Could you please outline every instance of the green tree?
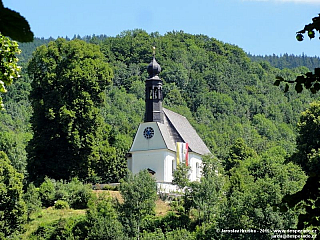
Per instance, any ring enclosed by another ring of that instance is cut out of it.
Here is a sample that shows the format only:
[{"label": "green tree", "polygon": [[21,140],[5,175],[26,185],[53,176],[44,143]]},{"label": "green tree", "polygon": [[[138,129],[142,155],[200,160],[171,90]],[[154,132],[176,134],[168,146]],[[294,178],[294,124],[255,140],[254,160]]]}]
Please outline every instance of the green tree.
[{"label": "green tree", "polygon": [[0,239],[6,238],[12,235],[21,231],[22,225],[26,219],[26,208],[25,203],[23,199],[23,192],[22,188],[23,186],[22,182],[23,178],[23,175],[17,172],[11,165],[10,161],[4,152],[1,151],[0,154]]},{"label": "green tree", "polygon": [[39,47],[35,52],[28,66],[28,73],[32,80],[32,89],[30,97],[34,113],[31,120],[34,135],[28,146],[28,169],[30,180],[42,179],[46,176],[57,179],[68,179],[77,175],[80,179],[92,179],[95,175],[94,165],[106,156],[100,152],[103,142],[103,138],[106,133],[99,107],[102,103],[104,98],[103,92],[112,79],[112,72],[98,46],[86,43],[80,40],[67,41],[63,39],[58,39],[46,45]]},{"label": "green tree", "polygon": [[11,38],[11,39],[16,40],[20,42],[31,42],[33,39],[33,34],[30,28],[29,24],[24,17],[19,14],[19,13],[8,8],[5,8],[3,4],[2,0],[0,0],[0,33]]},{"label": "green tree", "polygon": [[283,203],[287,203],[290,208],[303,208],[306,212],[299,215],[298,228],[304,228],[310,226],[320,227],[320,178],[319,174],[320,170],[320,143],[319,139],[320,133],[320,102],[318,101],[310,104],[309,108],[301,114],[300,120],[298,124],[299,134],[296,141],[297,143],[297,150],[290,158],[290,160],[299,165],[304,170],[308,177],[307,182],[300,191],[294,194],[288,194],[283,199]]},{"label": "green tree", "polygon": [[[317,93],[320,89],[320,68],[315,68],[314,72],[308,72],[304,75],[298,76],[295,80],[291,81],[292,80],[286,80],[282,77],[281,76],[277,76],[277,80],[275,81],[274,85],[279,86],[281,82],[285,82],[286,83],[285,88],[285,92],[287,92],[289,88],[289,84],[287,83],[295,83],[295,89],[297,93],[298,93],[302,92],[303,88],[310,90],[310,92],[315,93]],[[311,39],[315,38],[315,30],[319,32],[320,32],[320,13],[319,16],[312,18],[312,23],[305,25],[304,29],[297,32],[296,39],[299,41],[303,41],[304,36],[302,35],[307,32],[308,37]]]},{"label": "green tree", "polygon": [[39,188],[39,192],[40,198],[44,207],[48,207],[53,206],[55,200],[56,190],[56,184],[55,180],[45,177]]},{"label": "green tree", "polygon": [[113,203],[111,197],[101,196],[96,200],[90,202],[88,210],[86,214],[86,219],[88,230],[88,235],[86,239],[91,240],[109,239],[110,240],[122,240],[126,239],[125,236],[123,227],[120,221],[119,221],[117,212]]},{"label": "green tree", "polygon": [[231,169],[237,165],[239,165],[241,161],[242,161],[250,157],[256,157],[257,155],[257,153],[251,148],[247,146],[242,138],[238,139],[237,139],[235,143],[231,146],[229,153],[229,156],[226,161],[225,166],[225,170],[229,171]]},{"label": "green tree", "polygon": [[[283,196],[299,191],[305,182],[306,178],[300,167],[292,163],[285,163],[286,152],[279,147],[274,147],[259,155],[261,156],[249,157],[240,162],[229,170],[229,181],[227,184],[226,194],[227,200],[223,206],[221,216],[219,220],[220,228],[237,229],[283,229],[296,228],[298,211],[292,210],[285,213],[274,209],[274,206],[281,203]],[[238,239],[270,239],[270,234],[262,234],[258,232],[257,234],[250,234],[238,235]],[[230,235],[221,235],[218,239],[230,239]]]},{"label": "green tree", "polygon": [[178,165],[176,170],[173,171],[173,179],[172,183],[178,186],[181,190],[188,186],[190,181],[189,182],[190,168],[191,170],[190,166],[188,166],[184,164],[179,164],[181,165]]},{"label": "green tree", "polygon": [[23,197],[27,207],[27,214],[28,222],[30,219],[30,214],[40,209],[42,205],[41,198],[40,200],[39,188],[36,188],[33,183],[30,183],[27,188],[27,190],[24,195]]},{"label": "green tree", "polygon": [[121,214],[121,218],[124,226],[127,227],[128,235],[131,237],[137,237],[139,240],[140,227],[144,218],[149,215],[154,214],[155,206],[155,201],[157,197],[155,180],[146,169],[138,173],[134,176],[130,171],[125,179],[121,181],[120,188],[120,192],[123,199],[123,202],[120,207]]},{"label": "green tree", "polygon": [[[4,93],[8,91],[7,90],[5,86],[12,84],[14,78],[18,78],[20,75],[19,76],[20,71],[20,67],[17,65],[18,59],[15,54],[19,54],[21,52],[18,47],[18,43],[9,39],[9,38],[2,35],[1,34],[1,29],[0,31],[0,93]],[[1,96],[0,97],[0,110],[4,109]],[[1,1],[0,3],[0,11],[1,9]]]},{"label": "green tree", "polygon": [[215,225],[219,215],[220,211],[221,204],[224,200],[223,191],[224,182],[223,170],[217,158],[210,155],[203,157],[203,167],[202,176],[199,182],[190,182],[190,188],[186,189],[187,198],[190,203],[191,200],[191,207],[198,210],[198,221],[213,225]]}]

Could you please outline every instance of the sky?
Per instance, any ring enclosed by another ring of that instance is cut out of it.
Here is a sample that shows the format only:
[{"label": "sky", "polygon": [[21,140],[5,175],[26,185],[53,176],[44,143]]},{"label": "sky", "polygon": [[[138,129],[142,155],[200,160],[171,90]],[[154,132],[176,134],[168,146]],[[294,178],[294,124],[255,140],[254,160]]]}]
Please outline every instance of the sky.
[{"label": "sky", "polygon": [[312,18],[317,16],[320,12],[320,0],[164,0],[160,1],[140,0],[57,0],[3,0],[4,6],[18,12],[27,19],[36,37],[50,38],[67,37],[71,38],[75,35],[85,36],[103,34],[109,36],[116,36],[125,30],[143,29],[149,33],[158,32],[162,35],[172,31],[182,31],[192,34],[203,34],[221,41],[238,46],[248,53],[255,55],[277,55],[288,54],[314,56],[320,57],[320,42],[318,33],[312,41],[306,36],[304,42],[298,42],[295,37],[297,31],[302,30],[305,25],[312,22]]}]

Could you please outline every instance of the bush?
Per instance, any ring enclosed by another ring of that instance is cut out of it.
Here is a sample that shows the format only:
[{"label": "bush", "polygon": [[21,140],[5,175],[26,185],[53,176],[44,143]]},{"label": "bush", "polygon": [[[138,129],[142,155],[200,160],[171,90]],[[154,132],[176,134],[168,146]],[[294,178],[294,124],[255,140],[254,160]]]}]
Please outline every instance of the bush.
[{"label": "bush", "polygon": [[31,213],[35,212],[41,208],[42,204],[39,193],[39,188],[36,188],[33,183],[32,183],[28,185],[26,193],[24,195],[24,200],[26,204],[27,208],[27,211],[28,221]]},{"label": "bush", "polygon": [[70,194],[70,193],[68,189],[68,183],[67,183],[62,180],[58,181],[57,180],[55,187],[56,188],[55,197],[56,200],[64,200],[69,202]]},{"label": "bush", "polygon": [[23,199],[23,191],[22,189],[23,185],[22,183],[23,175],[17,172],[15,168],[12,166],[10,161],[7,156],[4,152],[0,151],[0,239],[7,238],[20,231],[21,231],[21,225],[24,223],[26,215],[25,212],[26,212],[25,203]]},{"label": "bush", "polygon": [[156,231],[154,232],[150,232],[144,231],[141,235],[140,239],[143,240],[164,240],[166,239],[165,236],[161,230],[162,229],[156,229]]},{"label": "bush", "polygon": [[118,214],[116,211],[111,198],[110,197],[100,196],[97,201],[91,201],[89,209],[86,216],[87,217],[88,235],[86,239],[93,240],[100,239],[121,240],[126,239],[123,226],[118,219]]},{"label": "bush", "polygon": [[81,182],[76,178],[73,178],[71,182],[67,184],[67,190],[69,193],[69,197],[68,201],[71,207],[75,209],[84,209],[88,207],[88,203],[92,196],[92,189],[90,185],[86,185]]},{"label": "bush", "polygon": [[80,216],[78,217],[62,218],[58,220],[48,223],[41,223],[37,230],[33,232],[29,239],[80,239],[85,239],[87,235],[85,223],[84,216]]},{"label": "bush", "polygon": [[63,200],[57,200],[54,205],[54,208],[57,209],[69,209],[70,207],[68,202]]},{"label": "bush", "polygon": [[44,182],[40,185],[39,190],[40,198],[42,202],[42,205],[45,207],[53,206],[55,200],[56,200],[55,196],[56,190],[55,185],[55,181],[47,177],[46,176]]},{"label": "bush", "polygon": [[197,239],[193,236],[194,235],[185,229],[178,229],[170,232],[166,233],[166,239],[169,240],[193,240]]},{"label": "bush", "polygon": [[70,183],[66,183],[62,181],[57,181],[50,179],[46,177],[44,181],[39,188],[39,193],[42,204],[45,207],[53,206],[55,201],[60,200],[67,202],[70,207],[76,209],[84,209],[88,207],[88,203],[92,196],[92,190],[90,185],[86,185],[84,184],[76,178],[72,179]]}]

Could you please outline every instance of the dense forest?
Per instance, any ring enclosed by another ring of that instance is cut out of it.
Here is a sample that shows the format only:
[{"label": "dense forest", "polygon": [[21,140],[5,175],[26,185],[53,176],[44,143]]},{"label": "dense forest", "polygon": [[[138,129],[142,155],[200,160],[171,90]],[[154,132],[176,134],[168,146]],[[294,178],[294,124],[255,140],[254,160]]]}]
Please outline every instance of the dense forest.
[{"label": "dense forest", "polygon": [[253,61],[258,61],[256,62],[265,61],[269,62],[273,67],[274,67],[282,69],[287,68],[291,69],[297,67],[304,66],[312,70],[319,67],[320,65],[320,58],[315,56],[316,57],[312,57],[304,55],[305,54],[298,56],[293,55],[285,54],[279,56],[275,55],[258,56],[254,55],[248,54],[249,58]]},{"label": "dense forest", "polygon": [[[292,79],[319,66],[320,59],[316,57],[286,55],[280,56],[250,56],[237,46],[227,44],[204,35],[193,35],[182,32],[169,32],[164,35],[137,30],[123,32],[116,37],[100,36],[75,37],[71,39],[43,39],[35,38],[33,42],[20,44],[19,64],[22,68],[21,76],[10,85],[6,94],[2,94],[5,111],[0,112],[0,148],[4,169],[17,179],[21,179],[21,193],[26,204],[19,206],[21,214],[15,225],[0,215],[0,228],[6,229],[0,236],[21,238],[26,231],[23,227],[39,209],[52,206],[59,208],[88,209],[85,214],[59,219],[52,223],[41,225],[27,236],[31,239],[218,239],[270,239],[275,230],[296,229],[304,212],[300,208],[281,209],[280,205],[284,196],[299,192],[307,180],[307,172],[299,162],[290,161],[290,157],[300,150],[297,139],[303,133],[301,115],[319,96],[306,91],[298,94],[293,90],[284,93],[282,88],[273,85],[277,76]],[[152,181],[145,172],[133,177],[127,173],[125,155],[129,150],[137,128],[144,118],[144,82],[148,77],[146,69],[152,58],[152,46],[156,46],[156,58],[162,69],[160,76],[163,81],[164,106],[187,117],[214,155],[204,160],[204,177],[200,183],[183,183],[187,188],[185,194],[171,203],[171,210],[162,216],[153,213],[155,199]],[[113,183],[121,182],[120,189],[124,202],[115,202],[108,198],[91,198],[86,184]],[[40,129],[50,132],[56,126],[66,126],[66,132],[55,131],[54,136],[67,135],[68,142],[50,141],[58,144],[54,147],[45,147],[46,135],[39,134]],[[82,89],[83,94],[78,95],[71,101],[62,97],[57,101],[60,89]],[[86,65],[65,61],[78,55],[95,60]],[[92,135],[81,131],[89,121],[98,132]],[[65,146],[67,150],[61,159],[47,159]],[[130,203],[134,197],[141,199],[142,206],[135,209]],[[51,73],[65,80],[53,84]],[[316,224],[304,224],[304,228],[308,234]],[[83,115],[77,115],[81,104],[86,105]],[[95,76],[90,65],[105,76]],[[88,150],[81,147],[87,143],[86,136],[91,139]],[[60,62],[64,64],[63,74],[59,75]],[[87,83],[77,82],[77,74]],[[50,98],[46,98],[44,91],[52,92]],[[53,125],[52,119],[59,119],[59,125]],[[42,161],[48,170],[44,169],[37,161]],[[128,194],[135,191],[140,192],[140,196]],[[42,75],[40,68],[46,69],[47,74]],[[223,230],[238,229],[237,233]],[[68,77],[75,84],[70,87]],[[90,82],[90,76],[99,80]],[[73,164],[74,168],[66,168]]]}]

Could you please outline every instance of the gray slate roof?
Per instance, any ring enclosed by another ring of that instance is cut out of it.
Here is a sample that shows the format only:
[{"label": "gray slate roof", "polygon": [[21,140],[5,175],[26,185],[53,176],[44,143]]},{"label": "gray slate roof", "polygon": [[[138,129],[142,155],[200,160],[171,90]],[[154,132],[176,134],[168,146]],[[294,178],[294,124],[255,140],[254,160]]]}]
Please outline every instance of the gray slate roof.
[{"label": "gray slate roof", "polygon": [[[210,154],[210,151],[203,141],[199,136],[196,131],[189,122],[186,117],[185,117],[170,110],[163,108],[164,116],[164,126],[159,125],[160,130],[168,148],[168,149],[176,151],[176,142],[184,142],[188,143],[190,151],[197,153],[201,155]],[[168,129],[167,131],[163,128],[165,127]]]}]

